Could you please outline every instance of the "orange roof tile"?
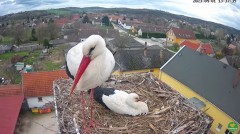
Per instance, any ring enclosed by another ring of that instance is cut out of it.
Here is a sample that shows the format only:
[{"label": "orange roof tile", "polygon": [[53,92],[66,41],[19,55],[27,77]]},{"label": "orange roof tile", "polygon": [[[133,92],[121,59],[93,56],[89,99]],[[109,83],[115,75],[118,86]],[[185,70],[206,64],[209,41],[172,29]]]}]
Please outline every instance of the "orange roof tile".
[{"label": "orange roof tile", "polygon": [[180,45],[180,46],[184,46],[185,45],[187,47],[192,49],[193,50],[197,50],[199,48],[199,44],[196,44],[190,41],[186,40],[184,40]]},{"label": "orange roof tile", "polygon": [[203,49],[204,49],[204,53],[207,54],[214,54],[214,51],[211,45],[212,44],[206,44],[208,43],[204,44],[201,44]]},{"label": "orange roof tile", "polygon": [[53,82],[55,79],[62,78],[68,78],[68,77],[65,70],[57,70],[53,71],[49,71],[39,72],[23,73],[23,85],[24,95],[27,97],[47,96],[49,96],[53,95],[52,86],[53,86]]},{"label": "orange roof tile", "polygon": [[22,95],[21,85],[1,85],[0,88],[0,97],[7,96],[14,96],[19,95],[17,96]]}]

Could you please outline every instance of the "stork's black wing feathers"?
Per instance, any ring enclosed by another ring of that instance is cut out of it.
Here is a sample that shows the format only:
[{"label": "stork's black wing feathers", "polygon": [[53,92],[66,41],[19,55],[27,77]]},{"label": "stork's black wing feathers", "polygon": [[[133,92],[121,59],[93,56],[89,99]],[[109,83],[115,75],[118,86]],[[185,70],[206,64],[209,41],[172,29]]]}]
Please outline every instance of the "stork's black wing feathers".
[{"label": "stork's black wing feathers", "polygon": [[103,95],[104,95],[108,96],[116,93],[114,91],[116,90],[113,88],[104,88],[98,87],[94,89],[94,100],[96,101],[106,108],[109,109],[105,104],[102,99]]},{"label": "stork's black wing feathers", "polygon": [[66,71],[67,75],[74,80],[74,77],[70,72],[67,65],[67,61],[65,61]]}]

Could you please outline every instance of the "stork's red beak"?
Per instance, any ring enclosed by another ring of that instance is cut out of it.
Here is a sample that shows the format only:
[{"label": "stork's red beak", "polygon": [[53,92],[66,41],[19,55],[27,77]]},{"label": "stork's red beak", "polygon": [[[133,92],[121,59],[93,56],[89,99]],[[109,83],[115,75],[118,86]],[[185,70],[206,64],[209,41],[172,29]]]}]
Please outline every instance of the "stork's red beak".
[{"label": "stork's red beak", "polygon": [[70,95],[71,95],[75,88],[82,75],[86,69],[89,64],[91,60],[90,57],[84,56],[83,57],[79,66],[77,73],[75,77],[74,82],[71,89]]}]

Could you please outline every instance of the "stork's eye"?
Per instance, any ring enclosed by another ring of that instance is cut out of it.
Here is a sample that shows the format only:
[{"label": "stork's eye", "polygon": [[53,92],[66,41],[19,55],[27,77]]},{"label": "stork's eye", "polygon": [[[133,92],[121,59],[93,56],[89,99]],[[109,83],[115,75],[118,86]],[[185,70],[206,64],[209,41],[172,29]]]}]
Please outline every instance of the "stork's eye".
[{"label": "stork's eye", "polygon": [[91,53],[95,48],[96,47],[92,47],[91,49],[90,47],[89,54],[91,54]]}]

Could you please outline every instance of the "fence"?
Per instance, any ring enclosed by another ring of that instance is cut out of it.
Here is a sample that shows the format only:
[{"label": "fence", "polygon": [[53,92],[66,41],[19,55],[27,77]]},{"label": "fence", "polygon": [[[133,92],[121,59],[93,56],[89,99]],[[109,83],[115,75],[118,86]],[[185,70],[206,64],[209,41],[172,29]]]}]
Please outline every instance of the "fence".
[{"label": "fence", "polygon": [[15,53],[16,52],[23,51],[29,51],[36,50],[43,49],[43,45],[29,45],[27,46],[20,46],[16,48],[14,48]]}]

